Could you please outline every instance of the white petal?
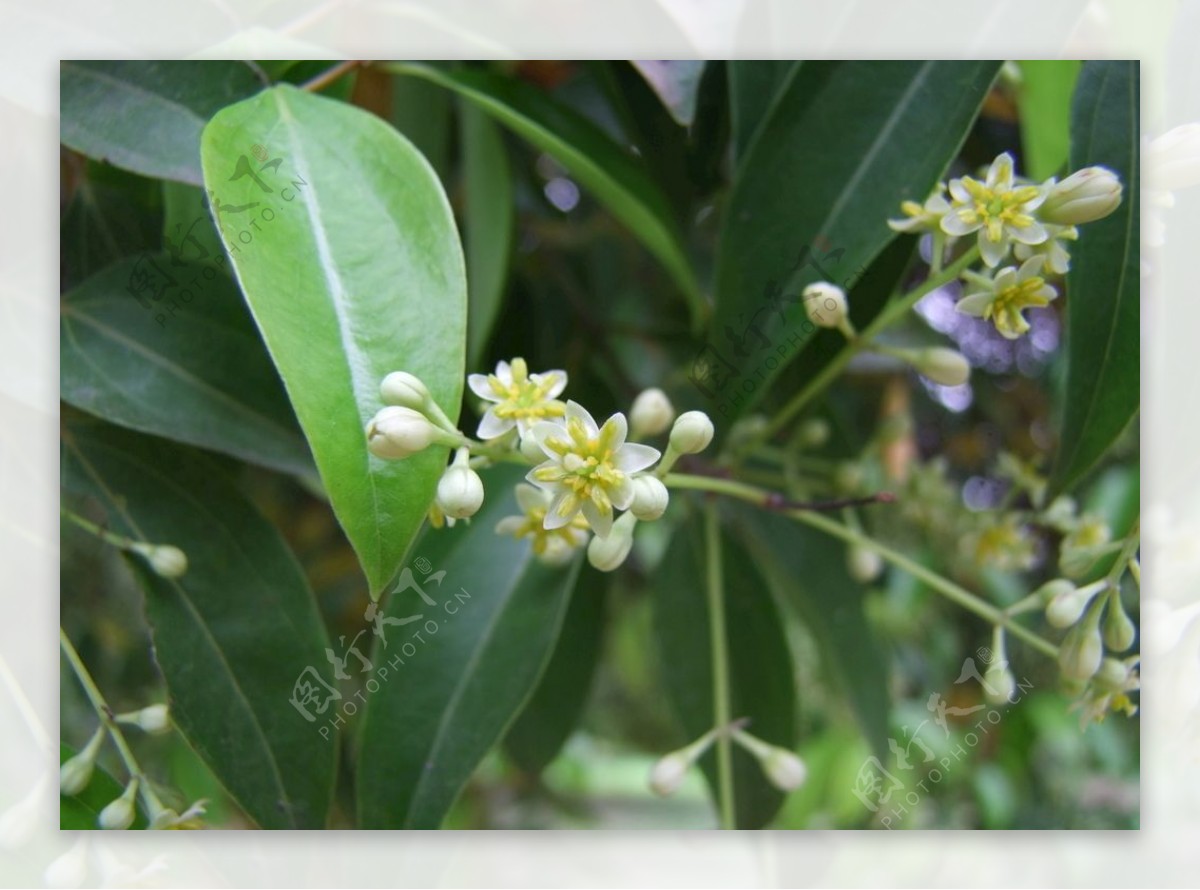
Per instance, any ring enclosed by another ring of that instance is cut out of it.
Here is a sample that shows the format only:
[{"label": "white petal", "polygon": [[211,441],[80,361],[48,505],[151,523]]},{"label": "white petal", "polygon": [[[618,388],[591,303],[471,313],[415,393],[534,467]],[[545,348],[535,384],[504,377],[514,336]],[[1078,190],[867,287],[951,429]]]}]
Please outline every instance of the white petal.
[{"label": "white petal", "polygon": [[502,360],[497,363],[495,374],[504,384],[509,385],[512,383],[512,373],[510,364]]},{"label": "white petal", "polygon": [[483,374],[470,374],[467,379],[469,388],[480,398],[492,402],[498,402],[502,399],[492,390],[488,376]]},{"label": "white petal", "polygon": [[1016,267],[1009,266],[1000,270],[995,277],[993,287],[994,291],[998,293],[1011,287],[1017,283],[1017,272]]},{"label": "white petal", "polygon": [[1013,183],[1014,161],[1011,153],[1005,152],[998,156],[993,162],[989,169],[987,176],[987,185],[995,189],[1004,190],[1011,189]]},{"label": "white petal", "polygon": [[977,222],[973,224],[964,222],[957,211],[953,211],[943,216],[940,222],[940,227],[944,233],[958,237],[964,236],[979,229],[981,224]]},{"label": "white petal", "polygon": [[555,398],[562,393],[566,386],[568,381],[567,372],[560,370],[552,370],[541,374],[531,375],[535,383],[540,383],[545,380],[550,379],[554,380],[551,386],[547,391],[546,398],[551,399]]},{"label": "white petal", "polygon": [[887,224],[893,231],[902,232],[909,232],[918,230],[922,228],[924,224],[923,220],[919,217],[909,217],[902,220],[888,220]]},{"label": "white petal", "polygon": [[477,431],[478,438],[486,440],[493,439],[503,435],[515,427],[515,420],[511,418],[503,419],[496,416],[494,409],[489,409],[482,418]]},{"label": "white petal", "polygon": [[566,498],[572,495],[569,491],[563,490],[555,496],[546,514],[543,525],[546,530],[552,530],[563,527],[569,524],[574,517],[574,513],[565,516],[560,514],[559,507]]},{"label": "white petal", "polygon": [[993,241],[987,237],[987,228],[979,230],[978,243],[982,257],[986,265],[990,267],[995,267],[1001,262],[1008,250],[1008,240]]},{"label": "white petal", "polygon": [[1042,243],[1048,239],[1048,234],[1045,228],[1039,223],[1035,221],[1032,225],[1022,227],[1010,226],[1006,227],[1007,233],[1016,241],[1032,245]]},{"label": "white petal", "polygon": [[987,308],[991,303],[993,299],[993,294],[980,292],[982,293],[977,293],[971,294],[959,300],[955,305],[957,311],[964,314],[976,317],[982,317]]},{"label": "white petal", "polygon": [[609,436],[610,445],[616,453],[625,445],[628,432],[628,423],[623,413],[617,412],[607,419],[601,431]]},{"label": "white petal", "polygon": [[639,472],[653,465],[661,456],[657,449],[643,444],[633,443],[626,443],[614,454],[614,462],[619,469],[628,474]]},{"label": "white petal", "polygon": [[508,516],[501,519],[495,527],[495,533],[499,535],[514,535],[520,530],[525,521],[524,517],[514,516]]},{"label": "white petal", "polygon": [[968,204],[973,201],[972,197],[965,187],[960,179],[955,179],[950,181],[949,186],[949,191],[953,199],[961,203]]},{"label": "white petal", "polygon": [[531,512],[536,509],[544,508],[547,504],[548,499],[544,491],[531,485],[521,483],[515,487],[515,498],[521,510],[526,513]]},{"label": "white petal", "polygon": [[627,510],[632,503],[635,491],[631,477],[627,474],[613,490],[609,492],[611,502],[616,509],[623,510]]},{"label": "white petal", "polygon": [[548,445],[549,441],[559,441],[570,442],[564,426],[558,423],[547,421],[539,421],[529,428],[527,435],[533,438],[547,456],[553,461],[557,461],[560,457]]},{"label": "white petal", "polygon": [[1057,290],[1052,285],[1044,285],[1043,287],[1038,289],[1034,296],[1040,297],[1048,301],[1052,301],[1057,298],[1058,294]]},{"label": "white petal", "polygon": [[556,463],[552,461],[547,461],[531,469],[526,475],[526,481],[549,495],[558,495],[564,490],[560,482],[552,481],[543,481],[535,477],[536,472],[541,469],[549,467],[557,467]]},{"label": "white petal", "polygon": [[591,500],[585,500],[582,505],[582,511],[589,524],[598,537],[607,538],[611,530],[612,524],[612,515],[611,511],[606,514],[601,512]]},{"label": "white petal", "polygon": [[927,201],[925,205],[926,211],[937,214],[945,214],[951,210],[951,204],[940,194],[933,194]]},{"label": "white petal", "polygon": [[577,402],[571,401],[567,401],[566,412],[567,419],[574,418],[580,421],[583,425],[588,434],[589,438],[595,438],[599,432],[599,428],[591,414]]},{"label": "white petal", "polygon": [[1033,277],[1040,275],[1042,267],[1046,258],[1043,254],[1035,254],[1023,263],[1018,272],[1016,278],[1017,282],[1023,282]]}]

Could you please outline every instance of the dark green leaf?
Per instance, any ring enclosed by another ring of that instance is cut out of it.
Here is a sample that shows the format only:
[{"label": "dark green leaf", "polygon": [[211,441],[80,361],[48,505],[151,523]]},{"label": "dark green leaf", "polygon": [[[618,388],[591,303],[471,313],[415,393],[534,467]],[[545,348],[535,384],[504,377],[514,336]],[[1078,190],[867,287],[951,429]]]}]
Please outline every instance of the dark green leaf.
[{"label": "dark green leaf", "polygon": [[413,575],[437,605],[425,607],[412,589],[394,591],[387,606],[390,613],[423,615],[420,625],[388,625],[384,645],[372,658],[393,672],[369,698],[360,732],[357,785],[360,828],[436,828],[485,754],[499,741],[535,689],[555,645],[580,565],[551,569],[535,560],[527,543],[494,532],[498,519],[519,513],[511,489],[522,473],[508,466],[487,474],[488,501],[472,521],[425,537],[420,557],[446,576],[437,584]]},{"label": "dark green leaf", "polygon": [[741,538],[778,598],[794,609],[817,641],[826,670],[841,692],[874,752],[883,759],[887,753],[889,699],[888,695],[886,657],[867,624],[863,608],[862,587],[847,574],[844,545],[780,515],[740,509],[737,523]]},{"label": "dark green leaf", "polygon": [[1074,486],[1100,459],[1136,415],[1140,402],[1140,339],[1139,282],[1140,271],[1139,86],[1138,62],[1087,62],[1083,65],[1071,110],[1071,170],[1099,164],[1116,172],[1124,185],[1124,198],[1116,211],[1104,219],[1081,226],[1079,239],[1072,249],[1072,263],[1067,279],[1066,339],[1067,347],[1067,377],[1060,442],[1047,496],[1051,497]]},{"label": "dark green leaf", "polygon": [[478,367],[483,358],[487,341],[499,312],[506,287],[515,226],[513,182],[503,139],[498,129],[479,108],[465,103],[460,115],[463,162],[463,185],[465,193],[464,228],[468,286],[468,362],[473,367]]},{"label": "dark green leaf", "polygon": [[60,66],[61,142],[86,155],[144,175],[199,185],[203,182],[200,161],[200,135],[207,121],[221,108],[254,93],[264,85],[246,63],[227,61],[63,61]]},{"label": "dark green leaf", "polygon": [[958,151],[999,65],[993,62],[805,62],[775,102],[741,165],[725,219],[718,262],[716,307],[709,345],[733,368],[718,387],[715,378],[706,385],[728,419],[738,415],[763,394],[774,377],[811,339],[815,328],[807,319],[799,295],[808,283],[830,279],[843,286],[853,282],[895,235],[886,225],[904,199],[923,200]]},{"label": "dark green leaf", "polygon": [[[66,402],[119,425],[230,454],[243,460],[294,473],[312,472],[312,461],[281,384],[234,283],[228,277],[224,252],[203,260],[174,264],[168,255],[148,254],[120,261],[63,296],[60,320],[60,394]],[[156,298],[138,285],[143,272],[157,281],[176,281]]]},{"label": "dark green leaf", "polygon": [[210,456],[160,440],[97,424],[78,424],[64,432],[63,486],[102,510],[107,529],[139,541],[178,546],[188,555],[188,572],[174,580],[158,575],[138,556],[128,558],[143,589],[156,660],[166,681],[173,722],[251,818],[264,828],[323,828],[334,782],[335,740],[323,738],[291,703],[295,688],[306,670],[325,665],[328,640],[306,579],[280,534],[240,495]]},{"label": "dark green leaf", "polygon": [[386,78],[391,83],[391,120],[396,127],[427,159],[444,183],[449,175],[452,138],[452,96],[436,85],[414,78]]},{"label": "dark green leaf", "polygon": [[83,158],[64,151],[62,193],[69,202],[62,215],[60,227],[60,290],[67,290],[121,258],[160,249],[162,207],[158,183]]},{"label": "dark green leaf", "polygon": [[579,575],[556,647],[539,684],[505,738],[505,749],[514,762],[527,773],[539,774],[557,755],[575,728],[584,710],[596,668],[600,659],[605,623],[605,602],[609,576],[585,567]]},{"label": "dark green leaf", "polygon": [[[458,417],[464,376],[466,289],[463,257],[451,211],[435,172],[406,139],[374,115],[335,101],[280,85],[220,112],[203,132],[203,163],[218,219],[240,283],[304,430],[335,512],[358,556],[374,596],[392,579],[425,516],[446,459],[445,447],[433,447],[404,461],[384,461],[369,454],[363,428],[381,406],[378,390],[382,378],[395,369],[417,374],[450,418]],[[248,159],[254,145],[269,146],[270,161]]]},{"label": "dark green leaf", "polygon": [[[111,802],[121,796],[125,787],[97,763],[87,786],[77,796],[60,795],[59,817],[61,830],[100,830],[97,820],[101,811]],[[145,827],[146,819],[139,799],[135,805],[136,813],[131,829],[137,830]],[[60,764],[64,763],[79,752],[65,743],[60,743]]]},{"label": "dark green leaf", "polygon": [[738,60],[726,62],[730,87],[730,102],[735,160],[739,165],[749,148],[760,127],[769,115],[774,102],[782,93],[785,86],[799,69],[801,62],[785,60]]},{"label": "dark green leaf", "polygon": [[1019,63],[1021,82],[1018,91],[1024,173],[1032,179],[1041,181],[1059,173],[1067,161],[1069,148],[1069,122],[1071,97],[1080,69],[1080,62],[1075,60],[1026,60]]},{"label": "dark green leaf", "polygon": [[685,127],[690,126],[695,118],[698,90],[706,63],[701,60],[680,60],[676,61],[654,60],[641,60],[630,63],[647,82],[678,124]]},{"label": "dark green leaf", "polygon": [[[782,618],[757,567],[743,547],[727,536],[722,537],[726,624],[730,664],[730,687],[733,719],[750,718],[748,732],[770,743],[790,749],[796,745],[794,670]],[[698,522],[690,521],[677,530],[657,574],[663,581],[654,592],[654,625],[664,680],[671,704],[689,741],[714,727],[713,676],[704,546]],[[769,822],[782,804],[783,795],[768,782],[758,761],[739,747],[734,748],[734,794],[736,823],[738,828],[760,828]],[[715,797],[717,786],[716,757],[711,750],[700,762]]]},{"label": "dark green leaf", "polygon": [[387,69],[395,73],[420,77],[459,93],[540,150],[551,155],[638,237],[661,262],[688,299],[694,318],[698,318],[703,309],[699,288],[673,221],[669,204],[643,166],[623,150],[590,121],[526,83],[476,69],[446,71],[418,64],[390,64]]}]

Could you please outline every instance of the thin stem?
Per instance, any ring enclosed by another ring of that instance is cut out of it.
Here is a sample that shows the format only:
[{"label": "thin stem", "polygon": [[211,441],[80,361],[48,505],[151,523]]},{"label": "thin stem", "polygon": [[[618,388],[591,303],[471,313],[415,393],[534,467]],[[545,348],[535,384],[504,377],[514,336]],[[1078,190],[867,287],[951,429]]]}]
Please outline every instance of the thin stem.
[{"label": "thin stem", "polygon": [[734,479],[678,473],[669,473],[662,480],[669,487],[710,492],[726,495],[750,502],[769,510],[780,511],[789,509],[812,510],[834,510],[848,507],[890,502],[895,499],[891,493],[883,492],[863,497],[808,502],[791,500],[779,492],[764,489]]},{"label": "thin stem", "polygon": [[337,80],[362,63],[360,60],[349,60],[337,64],[311,79],[301,84],[300,89],[311,92],[317,92]]},{"label": "thin stem", "polygon": [[1135,521],[1127,536],[1118,556],[1106,579],[1110,587],[1119,589],[1119,583],[1131,560],[1136,556],[1140,543],[1140,519]]},{"label": "thin stem", "polygon": [[139,785],[148,800],[161,806],[144,773],[115,720],[115,715],[64,630],[60,626],[60,644],[63,652],[74,673],[102,724],[112,739],[120,757],[132,779],[140,780]]},{"label": "thin stem", "polygon": [[[713,703],[715,723],[719,727],[728,726],[732,721],[729,685],[729,662],[725,622],[723,570],[719,522],[715,503],[709,503],[705,512],[705,530],[707,566],[707,588],[713,671]],[[728,732],[721,732],[717,738],[718,795],[721,827],[725,829],[735,829],[734,810],[734,792],[732,768],[732,742]]]},{"label": "thin stem", "polygon": [[875,336],[910,310],[921,298],[941,286],[958,278],[961,273],[979,257],[978,246],[973,246],[944,270],[928,276],[924,282],[915,289],[890,303],[863,332],[861,336],[849,343],[791,400],[772,419],[762,437],[765,442],[781,430],[789,422],[814,398],[835,380],[854,356]]},{"label": "thin stem", "polygon": [[946,598],[992,623],[1001,626],[1048,656],[1057,657],[1058,648],[1052,643],[1013,621],[1011,616],[964,588],[895,550],[862,533],[849,528],[807,508],[779,508],[780,494],[733,480],[682,474],[671,474],[664,480],[669,487],[708,491],[741,499],[765,509],[774,510],[847,542],[872,550],[888,562],[922,581]]},{"label": "thin stem", "polygon": [[64,507],[60,511],[62,515],[77,526],[118,549],[127,550],[134,548],[138,543],[129,538],[114,533]]}]

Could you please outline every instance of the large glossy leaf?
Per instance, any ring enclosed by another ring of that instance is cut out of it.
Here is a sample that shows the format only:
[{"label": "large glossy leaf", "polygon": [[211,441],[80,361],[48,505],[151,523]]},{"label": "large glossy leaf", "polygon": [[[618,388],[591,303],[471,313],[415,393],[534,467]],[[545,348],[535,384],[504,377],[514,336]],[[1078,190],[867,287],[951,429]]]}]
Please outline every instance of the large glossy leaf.
[{"label": "large glossy leaf", "polygon": [[[450,208],[435,173],[409,142],[376,116],[339,102],[280,85],[220,112],[204,130],[202,151],[206,182],[215,194],[214,209],[244,293],[289,394],[337,516],[361,561],[373,596],[393,577],[424,517],[446,458],[445,448],[434,447],[403,461],[386,462],[369,454],[363,428],[380,406],[378,387],[385,374],[401,368],[419,376],[451,419],[458,416],[464,375],[466,288],[462,253]],[[267,148],[268,161],[250,160],[254,145]]]},{"label": "large glossy leaf", "polygon": [[[750,718],[748,731],[770,743],[791,749],[796,745],[796,688],[784,622],[756,565],[742,546],[723,534],[722,541],[726,625],[730,664],[730,688],[733,719]],[[695,520],[678,529],[657,574],[661,581],[654,593],[654,628],[658,643],[661,669],[670,701],[688,740],[699,737],[714,726],[713,673],[703,537]],[[733,754],[735,820],[738,828],[758,828],[768,823],[782,804],[783,795],[767,781],[758,762],[738,746]],[[717,787],[716,755],[710,751],[700,762],[715,796]]]},{"label": "large glossy leaf", "polygon": [[[762,395],[775,375],[806,345],[815,332],[798,297],[807,284],[829,278],[844,286],[853,281],[894,237],[885,220],[896,215],[902,199],[923,200],[958,151],[999,65],[993,62],[888,62],[805,62],[786,83],[742,161],[726,213],[718,258],[716,306],[709,344],[721,358],[709,357],[713,372],[727,367],[707,384],[725,417],[733,418]],[[825,268],[835,256],[839,259],[836,275]]]},{"label": "large glossy leaf", "polygon": [[257,91],[264,85],[249,65],[241,62],[222,61],[62,61],[60,69],[61,141],[86,155],[147,176],[201,185],[200,134],[207,121],[220,109]]},{"label": "large glossy leaf", "polygon": [[694,319],[698,318],[703,309],[699,288],[672,218],[668,203],[645,168],[590,121],[527,83],[476,69],[442,70],[422,64],[390,64],[387,69],[398,74],[420,77],[463,95],[506,127],[554,158],[635,234],[660,261],[689,300]]},{"label": "large glossy leaf", "polygon": [[[60,317],[60,388],[63,401],[122,426],[230,454],[243,460],[294,473],[312,472],[311,458],[278,377],[234,283],[229,279],[223,252],[200,262],[173,262],[170,255],[145,254],[118,262],[63,296]],[[169,285],[160,290],[141,288],[144,274]]]},{"label": "large glossy leaf", "polygon": [[846,573],[844,545],[780,515],[739,509],[737,523],[739,535],[780,602],[787,603],[806,624],[818,644],[826,672],[842,694],[874,752],[882,758],[887,754],[889,702],[885,653],[868,626],[863,608],[862,587]]},{"label": "large glossy leaf", "polygon": [[1071,109],[1071,170],[1099,164],[1118,173],[1124,185],[1124,199],[1115,212],[1106,218],[1080,227],[1080,236],[1072,251],[1072,263],[1067,279],[1067,380],[1060,442],[1049,488],[1050,496],[1072,487],[1094,466],[1132,420],[1140,405],[1139,212],[1139,79],[1137,62],[1085,62]]},{"label": "large glossy leaf", "polygon": [[1059,173],[1067,162],[1070,142],[1069,125],[1072,93],[1080,70],[1079,60],[1024,60],[1019,63],[1021,81],[1017,92],[1019,109],[1024,173],[1032,179],[1041,181]]},{"label": "large glossy leaf", "polygon": [[[123,793],[124,786],[102,767],[97,764],[86,787],[76,795],[60,794],[59,817],[59,829],[64,830],[101,830],[97,822],[101,810]],[[146,827],[146,819],[139,800],[135,804],[135,819],[131,826],[134,830]],[[64,743],[60,743],[60,765],[75,756],[79,751]]]},{"label": "large glossy leaf", "polygon": [[377,647],[372,660],[389,668],[389,676],[368,699],[359,739],[357,786],[359,821],[362,828],[437,828],[479,762],[502,737],[536,687],[556,643],[580,564],[550,569],[534,559],[528,543],[494,533],[498,519],[518,512],[511,490],[522,473],[511,467],[490,472],[485,479],[489,499],[470,524],[430,533],[424,540],[416,565],[446,573],[436,584],[413,574],[435,605],[423,605],[417,592],[402,589],[391,594],[386,607],[389,614],[422,614],[422,622],[387,626],[384,646]]},{"label": "large glossy leaf", "polygon": [[579,575],[554,652],[536,689],[507,733],[504,744],[506,752],[521,769],[530,774],[539,773],[555,758],[572,733],[585,709],[594,674],[600,660],[605,624],[605,598],[611,576],[584,568]]},{"label": "large glossy leaf", "polygon": [[477,368],[482,360],[487,341],[500,309],[506,286],[515,226],[513,183],[507,155],[501,133],[488,116],[476,106],[464,102],[460,117],[463,186],[467,203],[463,212],[469,300],[467,354],[471,367]]},{"label": "large glossy leaf", "polygon": [[154,573],[140,557],[128,557],[142,588],[157,661],[166,682],[173,721],[244,810],[263,828],[323,828],[333,786],[336,742],[323,738],[292,704],[293,691],[307,669],[325,665],[328,642],[314,599],[302,571],[277,530],[242,497],[212,458],[181,446],[103,425],[75,423],[64,432],[63,481],[67,490],[84,499],[77,507],[90,513],[100,510],[108,530],[138,540],[176,545],[188,555],[187,573],[171,580]]},{"label": "large glossy leaf", "polygon": [[726,63],[729,77],[729,95],[735,159],[739,164],[764,121],[768,116],[774,102],[781,94],[785,86],[798,70],[800,62],[787,60],[732,60]]}]

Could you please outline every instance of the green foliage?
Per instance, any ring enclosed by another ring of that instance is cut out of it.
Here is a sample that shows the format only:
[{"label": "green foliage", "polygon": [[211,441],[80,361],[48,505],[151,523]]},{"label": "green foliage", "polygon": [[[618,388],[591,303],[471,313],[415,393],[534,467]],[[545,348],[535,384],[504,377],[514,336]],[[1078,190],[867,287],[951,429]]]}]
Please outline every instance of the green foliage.
[{"label": "green foliage", "polygon": [[1019,64],[1020,78],[1017,94],[1021,117],[1021,132],[1024,161],[1029,177],[1038,180],[1043,180],[1060,172],[1067,162],[1070,142],[1069,115],[1071,99],[1080,70],[1080,62],[1073,60],[1025,60]]}]

